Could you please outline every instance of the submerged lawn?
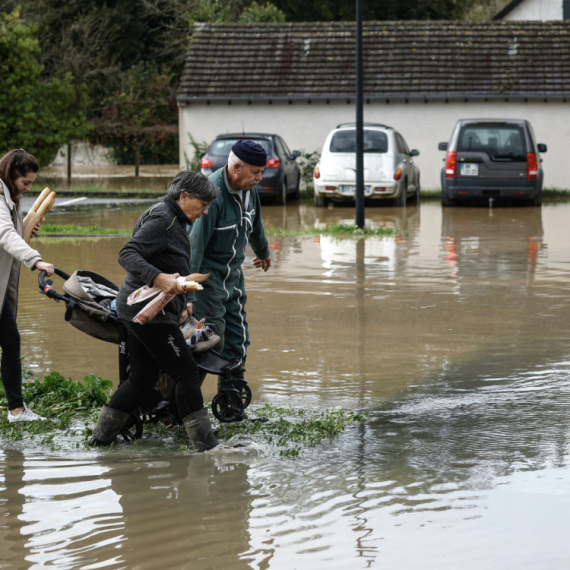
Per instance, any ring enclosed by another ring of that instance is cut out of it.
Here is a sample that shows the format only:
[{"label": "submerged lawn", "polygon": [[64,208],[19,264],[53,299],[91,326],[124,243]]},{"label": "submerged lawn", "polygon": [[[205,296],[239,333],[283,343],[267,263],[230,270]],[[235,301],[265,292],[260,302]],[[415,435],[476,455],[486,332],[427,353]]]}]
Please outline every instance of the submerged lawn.
[{"label": "submerged lawn", "polygon": [[[265,228],[266,234],[270,237],[278,237],[312,235],[329,235],[339,237],[391,236],[397,233],[394,229],[382,227],[375,228],[365,227],[360,229],[353,225],[347,225],[338,223],[334,223],[322,228],[294,229],[277,228],[269,226]],[[46,223],[39,227],[38,237],[60,236],[97,235],[132,235],[132,229],[125,229],[105,228],[95,225],[86,226],[53,224]]]},{"label": "submerged lawn", "polygon": [[[49,445],[52,450],[60,449],[64,446],[79,448],[87,447],[88,441],[102,405],[108,403],[111,395],[112,382],[93,375],[85,376],[82,382],[64,378],[59,372],[53,372],[41,380],[35,379],[32,373],[24,370],[23,398],[33,411],[45,417],[46,421],[14,423],[9,423],[7,417],[7,402],[2,384],[0,384],[0,442],[17,441],[23,440],[40,445]],[[227,423],[219,423],[212,416],[212,421],[217,437],[223,442],[231,438],[235,441],[253,441],[274,449],[277,454],[284,457],[298,456],[307,448],[311,448],[327,440],[331,441],[340,435],[348,425],[365,421],[367,414],[338,408],[322,410],[282,408],[267,404],[247,407],[249,417],[263,417],[268,421],[250,421]],[[145,425],[142,441],[155,440],[170,448],[172,452],[186,453],[191,447],[183,426],[166,425],[160,421],[155,425]]]}]

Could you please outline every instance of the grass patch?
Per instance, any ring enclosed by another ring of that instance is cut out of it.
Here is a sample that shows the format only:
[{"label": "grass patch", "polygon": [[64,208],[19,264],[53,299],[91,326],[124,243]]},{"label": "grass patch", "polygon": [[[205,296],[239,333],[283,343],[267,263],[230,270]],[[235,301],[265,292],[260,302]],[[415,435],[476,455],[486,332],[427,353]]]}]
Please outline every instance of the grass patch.
[{"label": "grass patch", "polygon": [[[108,403],[111,395],[112,382],[93,375],[84,376],[83,382],[65,378],[57,372],[53,372],[40,381],[28,370],[24,369],[23,398],[33,411],[45,417],[46,421],[9,423],[7,417],[7,402],[2,384],[0,382],[0,442],[30,440],[41,445],[49,445],[52,450],[61,449],[65,439],[72,438],[72,446],[78,448],[86,446],[102,405]],[[297,457],[306,449],[314,447],[325,441],[335,440],[349,425],[364,421],[369,414],[336,408],[323,410],[286,408],[266,404],[247,408],[251,417],[261,416],[269,419],[265,422],[250,422],[218,423],[212,418],[217,437],[223,442],[231,438],[240,441],[253,441],[272,447],[282,457]],[[143,440],[160,441],[161,445],[170,445],[174,451],[186,452],[191,449],[183,426],[171,427],[159,421],[156,425],[147,424],[144,429]]]},{"label": "grass patch", "polygon": [[85,376],[83,382],[67,379],[57,372],[52,372],[41,381],[35,378],[31,372],[24,368],[22,391],[24,400],[33,411],[46,418],[46,421],[9,423],[7,417],[8,404],[3,387],[0,383],[0,439],[17,441],[29,437],[36,439],[42,444],[51,444],[54,449],[54,439],[62,435],[70,435],[70,427],[73,420],[82,420],[85,426],[89,423],[94,422],[101,406],[109,401],[112,382],[93,375]]},{"label": "grass patch", "polygon": [[292,457],[299,456],[303,449],[315,447],[326,440],[330,441],[338,437],[346,428],[348,424],[360,423],[366,419],[368,414],[346,410],[338,408],[319,410],[295,409],[291,407],[282,408],[267,404],[253,408],[251,412],[248,407],[249,415],[269,418],[267,422],[246,422],[220,423],[216,431],[217,439],[226,440],[237,437],[241,439],[252,439],[276,447],[281,457]]},{"label": "grass patch", "polygon": [[[114,188],[107,186],[90,185],[69,187],[71,186],[52,184],[46,182],[42,185],[48,186],[57,193],[59,198],[66,197],[79,197],[88,196],[100,198],[161,198],[165,196],[169,185],[165,185],[164,189],[150,188],[125,188],[127,187]],[[34,190],[25,194],[29,197],[36,197],[40,194],[41,190]]]},{"label": "grass patch", "polygon": [[543,198],[564,199],[570,199],[570,191],[566,190],[551,188],[544,188],[542,192]]},{"label": "grass patch", "polygon": [[[268,226],[264,228],[268,237],[278,237],[312,235],[331,235],[339,238],[346,237],[387,236],[393,236],[397,233],[394,229],[382,227],[374,228],[366,227],[359,229],[354,225],[347,225],[338,223],[334,223],[322,228],[294,229],[287,229]],[[45,223],[40,228],[37,237],[69,235],[132,235],[132,229],[124,229],[102,228],[96,225],[86,226],[53,224]]]},{"label": "grass patch", "polygon": [[132,235],[132,229],[123,229],[105,228],[95,225],[87,226],[71,225],[67,225],[44,223],[46,224],[41,225],[37,237],[49,235]]},{"label": "grass patch", "polygon": [[334,223],[322,228],[292,229],[279,228],[268,226],[264,227],[267,237],[303,236],[301,235],[329,235],[341,238],[376,236],[392,236],[397,234],[396,230],[384,227],[372,228],[366,226],[360,230],[354,225],[350,225],[338,223]]}]

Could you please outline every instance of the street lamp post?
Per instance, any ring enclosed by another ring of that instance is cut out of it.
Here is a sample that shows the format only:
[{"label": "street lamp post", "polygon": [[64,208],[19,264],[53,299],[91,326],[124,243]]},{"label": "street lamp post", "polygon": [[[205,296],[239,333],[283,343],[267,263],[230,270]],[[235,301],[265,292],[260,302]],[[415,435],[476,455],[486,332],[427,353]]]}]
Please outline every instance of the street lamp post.
[{"label": "street lamp post", "polygon": [[362,32],[362,0],[356,0],[356,185],[355,192],[356,224],[357,228],[363,228],[365,223],[364,208],[364,191],[363,128],[363,57],[362,53],[363,49]]}]

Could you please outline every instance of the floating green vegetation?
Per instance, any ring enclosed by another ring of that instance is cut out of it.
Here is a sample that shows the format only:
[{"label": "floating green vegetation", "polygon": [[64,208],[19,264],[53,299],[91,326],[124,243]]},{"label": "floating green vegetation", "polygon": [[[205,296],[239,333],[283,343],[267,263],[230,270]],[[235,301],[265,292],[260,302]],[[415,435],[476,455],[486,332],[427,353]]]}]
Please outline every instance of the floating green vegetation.
[{"label": "floating green vegetation", "polygon": [[[0,441],[14,441],[29,439],[43,445],[50,445],[52,450],[61,448],[61,440],[72,438],[74,447],[86,447],[101,406],[109,401],[112,386],[112,382],[93,375],[85,376],[82,382],[64,378],[60,373],[52,372],[41,381],[36,379],[30,371],[24,370],[23,398],[33,411],[45,417],[46,421],[14,423],[9,423],[7,417],[7,402],[2,384],[0,382]],[[338,408],[321,410],[315,409],[297,409],[290,407],[279,407],[267,404],[248,408],[249,417],[263,417],[268,421],[249,421],[229,423],[213,423],[217,437],[223,442],[232,438],[238,441],[251,441],[273,447],[281,457],[297,457],[304,449],[315,447],[324,441],[336,439],[348,425],[365,421],[367,414]],[[154,425],[148,423],[144,429],[143,440],[166,442],[173,450],[185,453],[190,450],[186,433],[182,426],[170,426],[159,422]]]},{"label": "floating green vegetation", "polygon": [[222,440],[226,440],[236,436],[250,438],[279,448],[279,454],[284,457],[291,457],[298,456],[305,447],[314,447],[326,440],[333,440],[343,432],[348,424],[360,423],[366,419],[368,414],[337,408],[321,410],[315,409],[297,409],[290,407],[278,407],[268,404],[247,409],[248,416],[267,418],[267,421],[249,421],[220,424],[216,431],[217,437]]},{"label": "floating green vegetation", "polygon": [[294,229],[277,228],[273,227],[265,227],[266,234],[270,237],[300,236],[303,235],[331,235],[339,238],[348,237],[385,236],[392,236],[397,234],[396,230],[384,227],[372,228],[366,226],[362,228],[358,228],[357,226],[338,223],[334,223],[322,228]]},{"label": "floating green vegetation", "polygon": [[[7,402],[5,392],[2,384],[0,384],[0,431],[2,439],[19,440],[27,436],[41,435],[41,443],[52,442],[58,431],[69,429],[73,420],[93,421],[99,408],[108,401],[112,381],[104,380],[92,374],[84,377],[83,382],[66,379],[56,371],[44,377],[43,381],[34,378],[30,371],[24,370],[24,382],[22,387],[23,399],[34,412],[46,418],[46,421],[14,423],[9,423],[7,417]],[[46,426],[50,427],[51,433],[46,433]]]},{"label": "floating green vegetation", "polygon": [[103,228],[96,225],[86,226],[51,224],[47,223],[39,227],[38,237],[50,235],[132,235],[132,229],[123,229]]}]

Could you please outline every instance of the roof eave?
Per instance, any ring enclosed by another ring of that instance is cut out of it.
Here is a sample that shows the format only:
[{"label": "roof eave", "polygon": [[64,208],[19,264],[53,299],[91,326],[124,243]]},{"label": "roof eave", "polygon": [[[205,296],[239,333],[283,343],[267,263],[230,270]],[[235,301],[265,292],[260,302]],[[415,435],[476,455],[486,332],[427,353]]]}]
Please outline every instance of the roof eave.
[{"label": "roof eave", "polygon": [[[554,100],[565,100],[570,98],[570,93],[534,93],[518,93],[514,94],[504,93],[483,94],[479,93],[432,93],[408,95],[404,94],[386,94],[364,95],[365,100],[384,101],[389,100],[408,101],[475,100]],[[352,101],[356,99],[354,94],[347,95],[283,96],[255,96],[251,97],[219,96],[177,96],[178,106],[184,106],[184,104],[210,102],[214,103],[227,102],[259,102],[320,101]]]}]

